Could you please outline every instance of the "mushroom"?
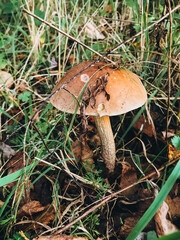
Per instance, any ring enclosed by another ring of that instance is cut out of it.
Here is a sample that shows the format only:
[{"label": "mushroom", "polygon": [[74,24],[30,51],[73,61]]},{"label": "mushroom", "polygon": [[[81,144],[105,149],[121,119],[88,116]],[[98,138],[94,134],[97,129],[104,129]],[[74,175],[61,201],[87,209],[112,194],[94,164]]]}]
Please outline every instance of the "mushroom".
[{"label": "mushroom", "polygon": [[[140,107],[147,101],[147,94],[143,85],[137,75],[124,68],[118,69],[113,69],[110,65],[103,62],[98,62],[94,63],[91,61],[86,61],[73,66],[56,85],[53,91],[54,95],[50,98],[50,102],[58,109],[70,113],[74,113],[77,106],[78,100],[81,96],[87,82],[87,85],[82,98],[85,105],[85,114],[88,115],[94,116],[96,126],[101,140],[102,150],[102,156],[105,162],[106,167],[110,173],[114,172],[116,155],[115,152],[115,144],[112,130],[109,116],[119,115]],[[67,85],[59,91],[56,90],[68,82]],[[81,73],[69,82],[68,81],[79,73]],[[80,114],[80,106],[77,111],[77,114]]]}]

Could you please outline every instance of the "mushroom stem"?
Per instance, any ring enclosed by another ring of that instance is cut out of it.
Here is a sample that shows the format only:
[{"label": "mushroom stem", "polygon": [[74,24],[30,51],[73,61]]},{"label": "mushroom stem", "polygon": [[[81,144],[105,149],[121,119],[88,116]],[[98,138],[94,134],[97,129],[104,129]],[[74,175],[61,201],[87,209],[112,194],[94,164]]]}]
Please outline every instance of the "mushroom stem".
[{"label": "mushroom stem", "polygon": [[95,116],[94,118],[97,129],[101,140],[102,148],[102,155],[104,159],[106,166],[109,171],[109,172],[113,172],[115,167],[115,161],[116,157],[115,152],[115,144],[112,130],[109,116],[102,116],[104,117]]}]

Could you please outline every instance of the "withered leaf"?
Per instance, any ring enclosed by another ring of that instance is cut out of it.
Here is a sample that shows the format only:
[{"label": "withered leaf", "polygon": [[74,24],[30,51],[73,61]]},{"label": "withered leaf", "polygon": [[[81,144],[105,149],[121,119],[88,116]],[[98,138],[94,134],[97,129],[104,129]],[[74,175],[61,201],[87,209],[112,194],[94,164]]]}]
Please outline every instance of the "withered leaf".
[{"label": "withered leaf", "polygon": [[140,115],[140,116],[136,122],[134,123],[133,128],[134,128],[139,131],[140,131],[150,137],[153,137],[154,127],[152,123],[149,123],[148,119],[146,118],[142,115]]},{"label": "withered leaf", "polygon": [[178,228],[173,224],[171,222],[168,218],[167,220],[167,216],[169,209],[169,208],[166,202],[164,201],[156,213],[154,217],[156,228],[156,230],[158,237],[166,235],[174,232],[178,230]]},{"label": "withered leaf", "polygon": [[180,156],[180,150],[177,150],[176,147],[175,147],[170,143],[168,146],[168,157],[171,162],[174,158],[174,160],[179,158]]},{"label": "withered leaf", "polygon": [[5,89],[10,89],[14,82],[12,75],[10,73],[3,71],[0,70],[0,91],[7,90]]},{"label": "withered leaf", "polygon": [[42,210],[46,209],[46,206],[42,206],[39,201],[32,201],[25,204],[25,205],[20,208],[22,209],[19,209],[18,214],[17,213],[18,217],[25,215],[29,215],[30,216],[34,214],[34,213],[38,213],[44,211]]},{"label": "withered leaf", "polygon": [[[131,167],[132,166],[128,166],[124,164],[123,164],[121,180],[120,185],[121,189],[125,188],[131,185],[132,184],[137,182],[137,176],[135,168]],[[130,195],[134,194],[137,190],[137,186],[132,187],[134,188],[130,188],[124,191],[123,192],[124,195]]]},{"label": "withered leaf", "polygon": [[[35,239],[38,240],[88,240],[88,238],[86,237],[78,237],[65,235],[59,234],[61,235],[56,235],[44,236],[40,236],[37,238]],[[34,238],[33,240],[35,240]]]}]

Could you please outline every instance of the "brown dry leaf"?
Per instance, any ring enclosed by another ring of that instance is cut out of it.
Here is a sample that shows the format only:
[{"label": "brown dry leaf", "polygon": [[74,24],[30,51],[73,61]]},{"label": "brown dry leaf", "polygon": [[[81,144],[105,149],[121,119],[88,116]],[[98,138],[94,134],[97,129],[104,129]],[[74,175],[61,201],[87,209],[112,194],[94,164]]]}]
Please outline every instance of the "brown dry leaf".
[{"label": "brown dry leaf", "polygon": [[88,238],[86,237],[79,237],[64,235],[52,235],[48,236],[41,236],[35,239],[32,240],[88,240]]},{"label": "brown dry leaf", "polygon": [[127,237],[139,220],[140,218],[140,216],[136,216],[138,215],[132,217],[128,217],[122,222],[124,223],[122,227],[121,226],[120,235],[122,237]]},{"label": "brown dry leaf", "polygon": [[84,138],[83,142],[82,142],[78,140],[76,140],[76,141],[72,143],[72,150],[74,154],[76,160],[78,163],[81,159],[83,165],[86,167],[86,170],[91,170],[92,166],[94,163],[94,161],[92,157],[93,156],[93,152],[88,145],[85,139]]},{"label": "brown dry leaf", "polygon": [[85,31],[87,35],[87,37],[91,38],[92,39],[104,39],[105,37],[98,29],[94,22],[92,21],[91,21],[87,23],[85,27]]},{"label": "brown dry leaf", "polygon": [[87,171],[91,171],[92,170],[92,166],[94,163],[93,156],[93,152],[88,145],[86,141],[85,140],[82,144],[81,160],[83,165],[85,166]]},{"label": "brown dry leaf", "polygon": [[78,140],[76,140],[76,141],[72,143],[72,150],[76,160],[78,163],[81,159],[81,153],[82,149],[81,142]]},{"label": "brown dry leaf", "polygon": [[168,195],[166,199],[167,200],[165,200],[169,207],[169,211],[172,218],[178,216],[180,216],[180,197],[176,197],[172,199],[170,199],[172,198]]},{"label": "brown dry leaf", "polygon": [[39,201],[32,201],[25,204],[25,205],[21,207],[22,208],[18,210],[18,215],[17,213],[18,217],[20,217],[25,215],[29,215],[30,216],[34,214],[35,213],[37,213],[42,212],[45,208],[46,210],[46,206],[42,206]]},{"label": "brown dry leaf", "polygon": [[[35,219],[35,221],[39,222],[44,225],[48,225],[49,223],[55,219],[55,211],[53,207],[48,204],[42,213],[39,214]],[[37,224],[36,226],[36,230],[38,228],[42,228],[42,225]]]},{"label": "brown dry leaf", "polygon": [[[37,201],[31,201],[23,206],[18,212],[17,216],[19,217],[17,218],[24,218],[26,215],[26,220],[28,217],[30,221],[28,226],[28,230],[33,229],[42,229],[44,225],[45,226],[46,226],[55,219],[55,211],[53,207],[49,204],[45,206],[43,206]],[[27,230],[27,224],[29,223],[23,224],[23,219],[20,223],[22,224],[21,227],[22,229],[24,225],[25,226]],[[36,223],[32,224],[32,222],[33,221]]]},{"label": "brown dry leaf", "polygon": [[180,158],[180,150],[177,150],[176,147],[175,147],[170,143],[168,146],[168,158],[170,161]]},{"label": "brown dry leaf", "polygon": [[[133,229],[140,219],[143,214],[143,213],[141,214],[137,212],[138,213],[134,213],[132,217],[128,217],[124,219],[123,223],[124,223],[120,230],[120,235],[122,238],[123,239],[125,238],[126,240],[127,237]],[[152,220],[151,220],[145,228],[144,231],[150,231],[154,229],[154,224]]]},{"label": "brown dry leaf", "polygon": [[14,82],[12,75],[10,73],[3,71],[0,70],[0,91],[7,90],[5,89],[10,89],[12,86]]},{"label": "brown dry leaf", "polygon": [[[156,213],[154,217],[156,227],[156,231],[158,236],[159,237],[172,233],[176,231],[178,231],[178,229],[175,225],[171,223],[171,221],[167,219],[169,209],[168,204],[164,201]],[[158,193],[158,192],[156,189],[155,194],[156,197]]]},{"label": "brown dry leaf", "polygon": [[140,116],[136,122],[135,122],[133,126],[136,130],[140,131],[150,137],[153,137],[154,133],[154,127],[152,123],[149,123],[148,119],[146,118],[142,115],[140,115]]},{"label": "brown dry leaf", "polygon": [[[123,164],[121,180],[120,184],[120,188],[122,189],[127,187],[136,182],[137,182],[137,176],[135,168],[131,167],[132,166],[128,166],[124,164]],[[124,191],[123,192],[124,195],[131,195],[135,193],[137,189],[137,186],[132,187],[134,188],[130,188]]]}]

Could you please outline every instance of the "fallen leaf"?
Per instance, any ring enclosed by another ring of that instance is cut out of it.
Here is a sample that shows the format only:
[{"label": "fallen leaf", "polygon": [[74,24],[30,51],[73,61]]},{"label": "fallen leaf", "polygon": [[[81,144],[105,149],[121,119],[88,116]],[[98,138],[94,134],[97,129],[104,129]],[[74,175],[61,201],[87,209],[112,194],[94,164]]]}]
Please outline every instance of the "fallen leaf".
[{"label": "fallen leaf", "polygon": [[85,31],[87,35],[87,37],[91,38],[92,39],[104,39],[105,37],[98,29],[94,22],[92,21],[91,21],[87,23],[85,27]]},{"label": "fallen leaf", "polygon": [[5,89],[10,89],[14,83],[14,81],[12,75],[10,73],[3,71],[0,70],[0,91],[7,90]]},{"label": "fallen leaf", "polygon": [[[35,229],[42,229],[46,224],[46,226],[55,219],[55,212],[54,207],[49,204],[45,206],[42,206],[39,201],[32,201],[27,203],[20,209],[19,210],[17,214],[18,219],[21,219],[21,218],[26,219],[24,223],[22,219],[19,224],[20,225],[21,223],[21,227],[22,229],[25,225],[26,230]],[[33,224],[32,225],[32,220],[35,223]],[[28,220],[29,218],[29,222]]]},{"label": "fallen leaf", "polygon": [[[144,213],[140,214],[137,212],[138,213],[134,213],[132,217],[128,217],[124,219],[123,223],[124,223],[120,230],[120,235],[122,239],[126,239],[129,234],[133,229],[140,219],[143,214]],[[152,219],[148,224],[144,230],[147,231],[153,230],[154,225]]]},{"label": "fallen leaf", "polygon": [[41,212],[48,207],[44,206],[42,206],[39,201],[32,201],[30,202],[29,202],[22,206],[21,209],[18,210],[17,216],[20,217],[26,215],[31,216],[35,213],[37,213]]},{"label": "fallen leaf", "polygon": [[180,150],[177,150],[176,147],[175,147],[170,143],[168,146],[168,158],[171,162],[174,158],[174,160],[179,158],[180,156]]},{"label": "fallen leaf", "polygon": [[[154,217],[156,227],[156,231],[158,236],[159,237],[172,233],[176,231],[178,231],[178,229],[174,224],[173,225],[169,219],[167,219],[169,209],[168,204],[164,201],[156,213]],[[159,191],[155,190],[155,196],[157,196],[158,192]]]},{"label": "fallen leaf", "polygon": [[148,119],[146,118],[142,115],[140,115],[140,116],[136,122],[134,123],[133,128],[134,128],[139,131],[145,134],[150,137],[153,137],[154,133],[153,134],[154,128],[154,127],[152,123],[149,123]]},{"label": "fallen leaf", "polygon": [[[44,225],[48,225],[50,222],[54,221],[55,217],[55,213],[56,214],[53,206],[51,206],[48,204],[42,213],[38,214],[38,215],[35,219],[35,221],[39,222]],[[37,224],[36,227],[36,229],[42,228],[42,225]]]},{"label": "fallen leaf", "polygon": [[176,197],[172,199],[170,199],[172,198],[168,195],[166,199],[167,200],[165,200],[169,207],[169,210],[171,218],[175,218],[176,216],[180,216],[180,197]]},{"label": "fallen leaf", "polygon": [[81,160],[83,164],[87,171],[92,170],[92,166],[94,163],[93,157],[91,156],[93,156],[93,152],[88,145],[85,139],[83,141],[77,140],[76,141],[72,143],[72,150],[74,154],[76,161],[79,162]]},{"label": "fallen leaf", "polygon": [[[137,176],[135,168],[131,167],[132,166],[128,166],[124,164],[123,164],[122,168],[122,172],[120,186],[121,189],[125,188],[136,182],[137,182]],[[134,194],[137,190],[137,186],[132,187],[134,188],[130,188],[124,191],[123,192],[124,195],[130,195]]]},{"label": "fallen leaf", "polygon": [[15,155],[16,152],[8,145],[2,142],[0,142],[0,149],[2,150],[3,154],[3,158],[7,158],[8,159],[12,157],[14,155]]},{"label": "fallen leaf", "polygon": [[60,234],[61,235],[56,235],[44,236],[40,236],[37,238],[32,240],[88,240],[88,238],[86,237],[77,237],[69,235],[68,237],[68,235],[64,235]]},{"label": "fallen leaf", "polygon": [[82,164],[83,164],[87,171],[91,171],[92,170],[92,166],[94,163],[93,156],[93,152],[88,145],[86,141],[85,140],[82,144],[82,148],[81,157]]},{"label": "fallen leaf", "polygon": [[72,150],[75,158],[78,163],[81,159],[81,153],[82,149],[81,142],[78,140],[76,140],[76,141],[72,143]]}]

